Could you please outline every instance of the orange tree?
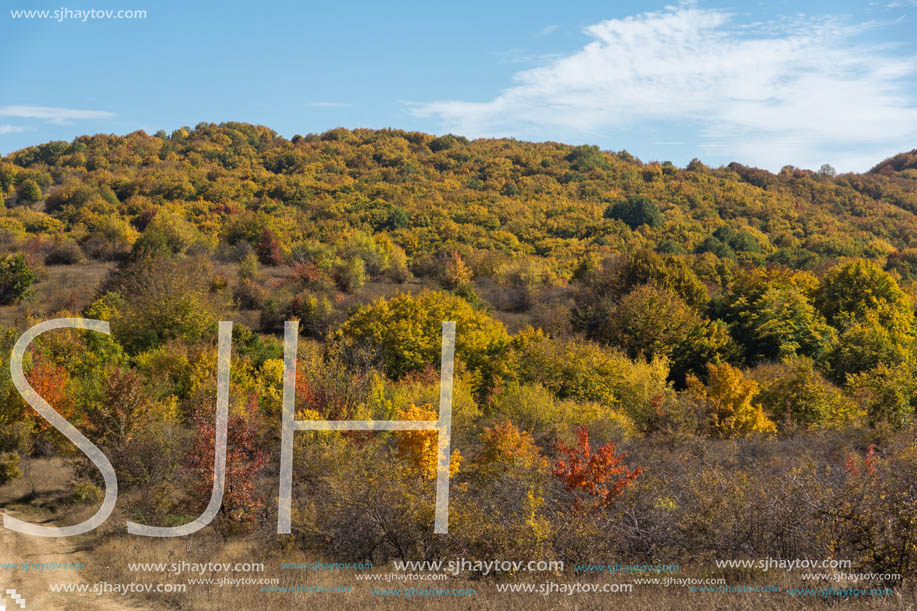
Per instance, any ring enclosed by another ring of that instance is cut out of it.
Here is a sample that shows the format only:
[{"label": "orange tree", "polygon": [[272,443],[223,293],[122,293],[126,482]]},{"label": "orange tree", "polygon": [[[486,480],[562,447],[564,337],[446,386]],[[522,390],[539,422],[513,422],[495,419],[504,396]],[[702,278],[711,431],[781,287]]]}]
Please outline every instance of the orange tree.
[{"label": "orange tree", "polygon": [[623,463],[626,453],[616,453],[614,443],[607,443],[594,451],[590,445],[588,431],[584,426],[578,430],[578,444],[572,448],[560,443],[557,448],[563,456],[558,458],[553,467],[553,474],[561,480],[567,491],[573,493],[575,499],[571,509],[577,512],[606,506],[642,473],[642,468],[638,466],[633,472]]}]

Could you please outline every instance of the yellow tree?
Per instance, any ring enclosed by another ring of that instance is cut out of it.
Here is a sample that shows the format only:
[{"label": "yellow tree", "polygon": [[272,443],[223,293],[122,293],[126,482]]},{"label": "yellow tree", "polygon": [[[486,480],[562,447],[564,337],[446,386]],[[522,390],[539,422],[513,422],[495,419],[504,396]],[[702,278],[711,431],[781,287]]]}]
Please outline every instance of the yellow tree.
[{"label": "yellow tree", "polygon": [[759,407],[752,405],[752,401],[758,392],[759,386],[757,382],[747,377],[738,369],[726,363],[719,364],[707,363],[709,380],[706,386],[693,376],[688,377],[688,388],[706,402],[714,431],[721,436],[729,438],[750,436],[756,433],[772,434],[776,432],[776,426]]},{"label": "yellow tree", "polygon": [[[398,431],[397,455],[404,459],[426,479],[431,480],[436,477],[439,461],[438,432],[429,431]],[[438,415],[431,405],[427,404],[420,406],[412,404],[408,408],[398,409],[397,416],[398,420],[427,421],[437,420]],[[450,477],[458,473],[462,458],[458,450],[453,450],[450,457],[449,468]]]}]

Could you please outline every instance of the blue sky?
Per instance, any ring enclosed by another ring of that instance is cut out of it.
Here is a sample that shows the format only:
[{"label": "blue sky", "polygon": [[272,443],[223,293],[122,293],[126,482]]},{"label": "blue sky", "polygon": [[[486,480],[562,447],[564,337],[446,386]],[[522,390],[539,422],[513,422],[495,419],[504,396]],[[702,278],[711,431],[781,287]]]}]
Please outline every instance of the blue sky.
[{"label": "blue sky", "polygon": [[[267,125],[287,137],[339,127],[391,127],[428,132],[597,144],[608,150],[625,149],[645,160],[670,160],[682,166],[695,156],[713,166],[735,161],[775,170],[787,164],[813,168],[829,162],[840,170],[862,171],[888,156],[917,146],[917,0],[806,2],[777,1],[717,3],[579,2],[325,2],[197,3],[139,0],[46,3],[9,0],[0,14],[0,154],[53,139],[69,140],[81,134],[171,130],[201,122],[242,121]],[[12,10],[146,10],[145,19],[13,18]]]}]

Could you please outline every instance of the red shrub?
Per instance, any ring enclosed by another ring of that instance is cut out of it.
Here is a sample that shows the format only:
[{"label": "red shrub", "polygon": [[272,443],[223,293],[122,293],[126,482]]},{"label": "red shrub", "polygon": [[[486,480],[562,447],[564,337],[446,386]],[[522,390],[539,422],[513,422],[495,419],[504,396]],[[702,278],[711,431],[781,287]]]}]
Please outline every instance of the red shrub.
[{"label": "red shrub", "polygon": [[641,474],[642,470],[639,466],[633,472],[623,463],[626,453],[615,454],[615,443],[604,444],[594,452],[589,443],[588,432],[584,426],[578,430],[578,445],[572,448],[558,443],[558,450],[567,456],[558,459],[553,466],[553,474],[563,482],[567,490],[577,496],[572,509],[579,511],[587,507],[596,508],[606,506]]},{"label": "red shrub", "polygon": [[[221,514],[239,521],[251,521],[254,517],[254,511],[262,505],[262,500],[255,496],[255,478],[269,459],[257,446],[255,425],[258,413],[257,397],[253,393],[247,405],[246,413],[240,416],[230,416],[228,420],[225,487]],[[193,423],[196,433],[194,442],[188,456],[188,468],[197,479],[196,491],[203,503],[210,498],[213,482],[215,428],[213,408],[201,410],[194,414]]]}]

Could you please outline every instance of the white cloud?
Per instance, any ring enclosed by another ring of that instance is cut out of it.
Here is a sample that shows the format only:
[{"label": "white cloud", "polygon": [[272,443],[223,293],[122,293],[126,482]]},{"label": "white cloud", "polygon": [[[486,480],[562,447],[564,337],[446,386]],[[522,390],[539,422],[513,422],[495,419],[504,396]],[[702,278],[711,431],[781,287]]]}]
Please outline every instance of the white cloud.
[{"label": "white cloud", "polygon": [[0,135],[8,134],[13,133],[25,131],[25,128],[8,124],[0,124]]},{"label": "white cloud", "polygon": [[0,116],[4,116],[43,120],[53,123],[63,123],[74,120],[92,120],[109,119],[115,117],[114,113],[105,111],[73,109],[53,107],[20,105],[13,105],[9,106],[0,106]]},{"label": "white cloud", "polygon": [[547,36],[553,33],[558,30],[561,26],[554,24],[547,26],[543,28],[538,32],[537,32],[536,36]]},{"label": "white cloud", "polygon": [[849,26],[830,19],[789,18],[765,23],[735,24],[733,15],[688,4],[620,19],[610,19],[585,28],[590,40],[580,51],[515,74],[515,83],[487,102],[449,100],[411,106],[413,115],[440,119],[444,129],[472,136],[503,136],[572,140],[587,136],[613,142],[616,131],[633,130],[655,122],[698,132],[697,148],[720,151],[721,144],[731,158],[774,169],[786,163],[813,168],[827,161],[842,169],[862,169],[897,151],[913,148],[917,134],[917,107],[908,89],[917,71],[917,58],[892,54],[889,48],[859,44],[855,36],[875,24]]}]

